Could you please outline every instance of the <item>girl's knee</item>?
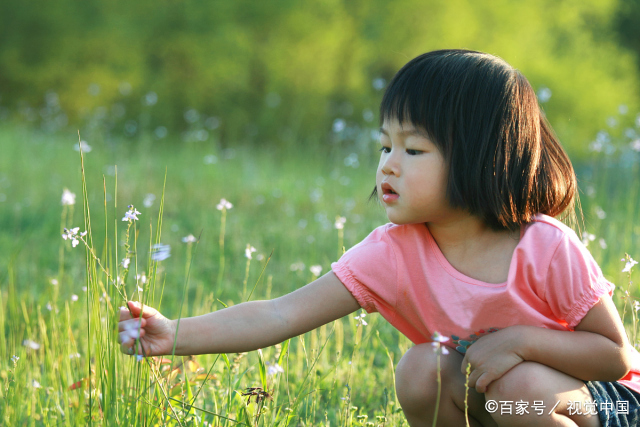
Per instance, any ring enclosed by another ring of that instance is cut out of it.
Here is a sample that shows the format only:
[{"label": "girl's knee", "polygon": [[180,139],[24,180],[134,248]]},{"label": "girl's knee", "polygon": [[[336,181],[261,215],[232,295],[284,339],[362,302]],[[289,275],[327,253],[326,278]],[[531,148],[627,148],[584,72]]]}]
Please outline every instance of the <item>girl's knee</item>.
[{"label": "girl's knee", "polygon": [[[437,355],[429,343],[417,345],[408,350],[397,365],[396,372],[396,393],[400,402],[404,408],[408,406],[417,405],[424,407],[425,403],[436,401],[438,386],[437,382],[438,370]],[[449,354],[440,356],[440,371],[441,381],[443,385],[448,383],[455,371],[460,369],[462,358],[454,351]]]}]

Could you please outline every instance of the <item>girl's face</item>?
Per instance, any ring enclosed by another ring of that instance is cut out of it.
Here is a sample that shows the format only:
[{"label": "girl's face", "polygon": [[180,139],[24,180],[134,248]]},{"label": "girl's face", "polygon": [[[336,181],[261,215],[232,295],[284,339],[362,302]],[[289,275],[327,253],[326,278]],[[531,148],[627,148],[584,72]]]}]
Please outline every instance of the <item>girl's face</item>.
[{"label": "girl's face", "polygon": [[397,224],[436,222],[453,219],[454,210],[450,207],[446,197],[447,169],[445,161],[440,151],[423,130],[408,123],[401,124],[396,120],[384,122],[381,131],[381,155],[376,177],[377,192],[390,221]]}]

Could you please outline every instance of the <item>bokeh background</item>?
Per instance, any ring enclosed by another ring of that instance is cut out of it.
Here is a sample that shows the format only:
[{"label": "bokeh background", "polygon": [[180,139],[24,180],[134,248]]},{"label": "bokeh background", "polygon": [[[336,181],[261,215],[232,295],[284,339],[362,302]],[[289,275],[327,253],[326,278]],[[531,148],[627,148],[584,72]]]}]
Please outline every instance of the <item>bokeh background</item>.
[{"label": "bokeh background", "polygon": [[[124,301],[114,286],[173,318],[202,314],[251,299],[269,299],[298,288],[330,270],[331,263],[387,219],[375,201],[368,201],[378,159],[378,105],[387,84],[401,66],[426,50],[466,47],[498,55],[525,73],[536,91],[539,102],[570,156],[578,175],[583,218],[578,234],[617,289],[613,296],[632,342],[639,348],[637,332],[640,295],[636,271],[622,271],[640,251],[640,0],[446,0],[234,0],[42,1],[0,0],[0,425],[85,425],[90,418],[103,425],[176,425],[171,416],[194,425],[236,425],[210,414],[255,421],[256,406],[247,405],[239,390],[264,384],[257,373],[265,366],[255,355],[229,355],[233,363],[208,355],[190,359],[191,368],[162,369],[162,379],[152,378],[148,366],[122,357],[116,342],[118,308]],[[365,326],[351,315],[290,341],[290,346],[263,349],[268,363],[282,363],[285,371],[268,376],[275,398],[260,425],[365,425],[368,417],[379,425],[401,425],[405,421],[394,397],[393,368],[411,343],[377,315],[369,315]],[[87,229],[90,251],[62,239],[63,227]],[[170,246],[170,257],[156,262],[149,254],[156,243]],[[135,224],[121,221],[130,204],[141,212]],[[160,393],[164,386],[174,398],[174,415],[167,412],[170,399]],[[223,197],[234,207],[219,210]]]}]

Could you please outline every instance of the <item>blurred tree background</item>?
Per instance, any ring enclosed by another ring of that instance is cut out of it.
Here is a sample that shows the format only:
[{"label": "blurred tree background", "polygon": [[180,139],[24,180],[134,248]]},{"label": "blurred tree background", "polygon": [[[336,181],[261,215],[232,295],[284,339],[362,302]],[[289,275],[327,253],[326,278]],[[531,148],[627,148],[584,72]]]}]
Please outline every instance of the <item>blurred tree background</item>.
[{"label": "blurred tree background", "polygon": [[252,0],[190,0],[140,1],[60,0],[53,2],[3,0],[0,4],[0,120],[25,121],[49,131],[80,129],[86,138],[103,139],[126,136],[135,140],[145,136],[156,140],[215,143],[223,147],[239,143],[281,146],[326,143],[330,134],[346,129],[377,128],[377,106],[384,86],[404,63],[421,52],[441,48],[470,48],[499,55],[524,72],[538,92],[546,113],[566,146],[576,155],[584,152],[599,129],[617,124],[640,106],[638,23],[640,16],[640,0],[562,0],[477,2],[472,0],[275,0],[267,2]]}]

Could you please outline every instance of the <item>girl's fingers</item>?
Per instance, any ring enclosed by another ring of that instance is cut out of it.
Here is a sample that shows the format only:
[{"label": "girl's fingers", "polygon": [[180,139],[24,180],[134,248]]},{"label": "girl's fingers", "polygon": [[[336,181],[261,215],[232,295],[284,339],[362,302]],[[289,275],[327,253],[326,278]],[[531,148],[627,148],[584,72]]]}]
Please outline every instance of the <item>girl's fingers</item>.
[{"label": "girl's fingers", "polygon": [[120,321],[128,320],[132,318],[132,317],[129,311],[126,307],[120,307],[119,320]]},{"label": "girl's fingers", "polygon": [[[141,303],[136,301],[128,301],[128,305],[134,317],[139,317],[148,318],[158,314],[158,311],[153,308],[149,306],[145,306],[143,307]],[[142,317],[140,315],[142,310]]]}]

